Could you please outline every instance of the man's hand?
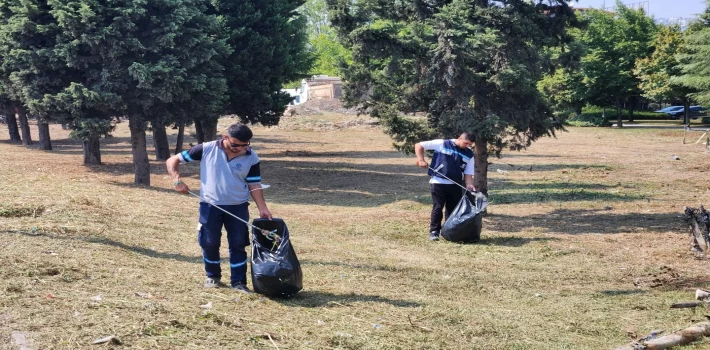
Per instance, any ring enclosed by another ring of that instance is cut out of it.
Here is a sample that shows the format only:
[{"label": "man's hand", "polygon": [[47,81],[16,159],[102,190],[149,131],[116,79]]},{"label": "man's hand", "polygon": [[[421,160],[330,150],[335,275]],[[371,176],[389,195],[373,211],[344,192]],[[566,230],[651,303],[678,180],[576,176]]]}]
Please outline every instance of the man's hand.
[{"label": "man's hand", "polygon": [[266,208],[261,209],[260,207],[259,212],[260,218],[267,218],[270,220],[272,220],[272,215],[268,209]]},{"label": "man's hand", "polygon": [[428,169],[429,166],[427,162],[423,160],[418,160],[416,163],[416,165],[422,168],[427,169]]},{"label": "man's hand", "polygon": [[474,186],[475,185],[469,184],[467,184],[466,187],[467,190],[471,192],[475,192],[476,190]]},{"label": "man's hand", "polygon": [[174,188],[175,190],[184,194],[187,194],[189,190],[189,188],[186,184],[181,181],[179,181],[174,183]]}]

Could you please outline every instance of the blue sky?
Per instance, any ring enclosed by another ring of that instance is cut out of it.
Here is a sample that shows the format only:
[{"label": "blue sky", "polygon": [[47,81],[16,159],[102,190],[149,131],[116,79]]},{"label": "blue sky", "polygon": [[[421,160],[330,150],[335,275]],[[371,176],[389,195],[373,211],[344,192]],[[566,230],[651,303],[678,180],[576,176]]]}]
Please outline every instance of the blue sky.
[{"label": "blue sky", "polygon": [[[622,3],[627,4],[637,3],[647,1],[650,14],[656,18],[683,17],[693,17],[693,15],[701,13],[705,10],[705,0],[622,0]],[[616,0],[580,0],[573,6],[580,7],[589,7],[600,8],[605,3],[605,7],[611,7],[615,5]]]}]

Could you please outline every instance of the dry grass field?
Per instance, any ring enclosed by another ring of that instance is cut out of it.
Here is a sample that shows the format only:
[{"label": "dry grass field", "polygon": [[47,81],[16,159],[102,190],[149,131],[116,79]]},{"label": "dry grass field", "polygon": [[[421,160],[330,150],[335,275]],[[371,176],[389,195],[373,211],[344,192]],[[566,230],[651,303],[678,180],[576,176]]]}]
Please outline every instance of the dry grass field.
[{"label": "dry grass field", "polygon": [[[83,167],[81,145],[67,138],[67,132],[52,125],[54,151],[47,152],[8,143],[4,124],[0,128],[0,349],[93,349],[93,341],[113,334],[122,342],[104,347],[139,349],[611,349],[660,329],[673,331],[705,319],[706,310],[668,309],[672,303],[693,300],[695,288],[710,287],[710,265],[689,252],[688,231],[680,218],[684,206],[708,205],[710,156],[702,145],[682,144],[683,130],[647,129],[575,128],[535,143],[528,151],[505,154],[490,165],[490,205],[480,244],[468,245],[426,241],[430,203],[426,173],[414,165],[414,157],[392,152],[391,140],[365,118],[329,115],[289,117],[277,128],[254,127],[253,145],[261,157],[266,198],[272,212],[286,221],[304,271],[304,290],[290,301],[236,293],[229,289],[204,290],[202,256],[196,240],[197,198],[173,192],[162,162],[152,161],[152,188],[134,187],[127,122],[119,124],[114,138],[102,140],[103,166]],[[189,186],[199,187],[197,163],[181,167]],[[710,349],[707,339],[683,349]],[[693,132],[688,139],[694,142],[701,134]],[[221,128],[235,121],[223,118]]]}]

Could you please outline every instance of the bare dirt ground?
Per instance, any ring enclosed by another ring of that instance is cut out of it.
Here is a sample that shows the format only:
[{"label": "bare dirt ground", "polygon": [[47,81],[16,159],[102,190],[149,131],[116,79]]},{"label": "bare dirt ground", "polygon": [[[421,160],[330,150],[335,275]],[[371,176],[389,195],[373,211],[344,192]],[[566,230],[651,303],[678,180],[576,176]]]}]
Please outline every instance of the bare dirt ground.
[{"label": "bare dirt ground", "polygon": [[[197,199],[173,192],[162,162],[151,161],[152,188],[134,186],[127,123],[120,123],[113,138],[102,141],[103,166],[82,167],[81,146],[56,124],[51,129],[55,151],[46,152],[7,143],[7,132],[0,129],[0,238],[0,348],[65,349],[95,348],[94,341],[114,334],[121,344],[108,343],[107,347],[141,349],[594,349],[617,347],[660,328],[669,332],[704,319],[705,307],[694,311],[669,309],[671,303],[693,300],[694,289],[710,287],[708,260],[689,253],[688,230],[680,219],[683,207],[708,202],[710,155],[702,145],[682,144],[683,130],[576,128],[533,144],[529,151],[507,154],[490,164],[490,215],[485,218],[481,244],[467,245],[426,241],[430,203],[426,174],[414,165],[414,158],[391,151],[391,141],[369,118],[332,114],[287,118],[276,128],[255,127],[254,148],[262,158],[266,198],[272,212],[286,221],[304,271],[304,290],[291,300],[280,300],[240,294],[228,289],[203,290],[203,267],[196,239]],[[197,163],[183,166],[187,184],[199,187]],[[683,349],[706,349],[710,344],[706,340]],[[222,129],[235,120],[221,119]]]}]

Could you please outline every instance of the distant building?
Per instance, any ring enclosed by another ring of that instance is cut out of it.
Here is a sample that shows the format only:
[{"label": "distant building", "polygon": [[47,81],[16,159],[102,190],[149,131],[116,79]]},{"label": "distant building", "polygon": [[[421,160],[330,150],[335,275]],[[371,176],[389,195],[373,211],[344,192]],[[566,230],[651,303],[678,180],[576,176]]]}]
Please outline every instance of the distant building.
[{"label": "distant building", "polygon": [[304,103],[310,99],[327,98],[340,98],[342,94],[342,82],[341,78],[324,75],[315,75],[310,78],[302,79],[300,88],[292,89],[282,89],[281,91],[289,93],[294,99],[289,105],[296,105]]}]

